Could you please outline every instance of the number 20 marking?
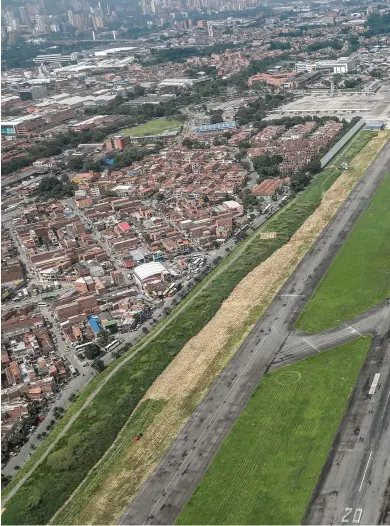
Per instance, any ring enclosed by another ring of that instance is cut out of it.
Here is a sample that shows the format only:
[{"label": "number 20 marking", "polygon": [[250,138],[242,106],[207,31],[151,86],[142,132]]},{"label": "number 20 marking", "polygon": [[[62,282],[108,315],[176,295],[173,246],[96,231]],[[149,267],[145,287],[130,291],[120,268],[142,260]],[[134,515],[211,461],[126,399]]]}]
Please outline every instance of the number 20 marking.
[{"label": "number 20 marking", "polygon": [[364,510],[360,508],[356,508],[355,511],[352,509],[354,508],[345,508],[345,513],[341,521],[343,523],[349,523],[349,516],[353,511],[355,512],[354,513],[352,519],[352,523],[357,524],[359,524],[362,516],[363,511]]}]

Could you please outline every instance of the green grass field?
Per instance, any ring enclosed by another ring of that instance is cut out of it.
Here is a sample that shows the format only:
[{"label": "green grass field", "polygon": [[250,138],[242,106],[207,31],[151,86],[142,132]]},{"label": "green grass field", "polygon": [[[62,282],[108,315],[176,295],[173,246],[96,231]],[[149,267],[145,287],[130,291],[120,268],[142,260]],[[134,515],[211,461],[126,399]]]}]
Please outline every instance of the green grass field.
[{"label": "green grass field", "polygon": [[[141,345],[147,343],[146,348],[125,363],[105,385],[55,446],[55,452],[60,451],[65,465],[63,471],[58,463],[55,467],[46,458],[11,499],[6,504],[6,509],[2,515],[2,524],[46,524],[110,446],[151,384],[190,339],[199,332],[216,313],[223,302],[243,277],[285,243],[320,204],[323,192],[329,188],[341,173],[340,164],[343,160],[350,161],[373,136],[368,132],[360,132],[338,157],[334,164],[316,177],[307,189],[272,218],[260,229],[242,243],[213,271],[188,296],[161,324],[128,352],[132,353]],[[83,390],[78,399],[55,427],[48,439],[43,442],[5,490],[4,495],[32,468],[74,414],[81,409],[86,400],[102,382],[109,372],[127,358],[125,354],[99,375]],[[263,230],[278,232],[275,239],[261,240],[259,233]],[[67,466],[67,459],[71,455],[79,460],[77,465]],[[156,331],[163,326],[163,331],[155,336]],[[174,318],[178,309],[183,310]]]},{"label": "green grass field", "polygon": [[264,376],[245,409],[222,444],[209,469],[179,517],[177,524],[300,524],[309,500],[327,456],[329,449],[370,344],[371,337],[364,337],[275,371]]},{"label": "green grass field", "polygon": [[167,130],[173,129],[182,126],[184,122],[177,120],[171,120],[163,118],[159,119],[156,119],[140,125],[125,129],[121,130],[120,134],[126,136],[144,137],[143,136],[159,134]]},{"label": "green grass field", "polygon": [[310,332],[320,331],[329,328],[364,312],[390,295],[390,172],[385,178],[369,206],[360,218],[331,266],[306,306],[296,324],[298,329]]}]

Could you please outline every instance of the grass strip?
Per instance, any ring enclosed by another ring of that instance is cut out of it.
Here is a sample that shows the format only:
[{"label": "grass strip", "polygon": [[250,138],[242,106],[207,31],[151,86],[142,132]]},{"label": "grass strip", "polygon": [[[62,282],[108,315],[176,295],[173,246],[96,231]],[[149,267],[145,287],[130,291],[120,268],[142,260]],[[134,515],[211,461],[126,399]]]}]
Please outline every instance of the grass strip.
[{"label": "grass strip", "polygon": [[[335,163],[314,179],[310,186],[228,256],[172,313],[141,342],[119,360],[113,363],[84,389],[79,398],[52,433],[11,484],[11,488],[40,460],[49,446],[55,443],[55,450],[63,449],[81,458],[77,470],[66,471],[66,484],[56,486],[58,472],[52,469],[45,459],[11,499],[6,504],[6,509],[2,516],[3,524],[44,524],[63,504],[111,444],[148,388],[186,343],[205,326],[218,310],[221,304],[245,275],[284,244],[312,213],[320,203],[323,192],[327,190],[341,173],[341,161],[350,161],[374,135],[361,131],[346,147],[343,153],[337,157]],[[269,240],[261,240],[259,233],[265,230],[277,232],[277,238]],[[62,436],[62,432],[89,398],[88,405]],[[87,443],[92,454],[78,455],[78,448],[84,450]],[[31,505],[32,487],[41,497]],[[94,394],[99,387],[101,392]],[[142,348],[142,353],[135,353]]]},{"label": "grass strip", "polygon": [[120,133],[125,136],[131,136],[140,137],[144,136],[157,134],[161,133],[165,131],[183,126],[183,122],[178,120],[160,118],[162,119],[155,119],[140,125],[129,128],[123,129]]},{"label": "grass strip", "polygon": [[309,500],[329,451],[334,436],[370,345],[371,337],[367,336],[275,371],[264,376],[243,412],[222,444],[209,469],[179,517],[176,524],[300,524]]},{"label": "grass strip", "polygon": [[390,172],[386,177],[366,210],[359,219],[328,271],[305,307],[296,324],[298,329],[310,332],[322,331],[363,313],[390,295],[390,245],[388,241],[390,237]]}]

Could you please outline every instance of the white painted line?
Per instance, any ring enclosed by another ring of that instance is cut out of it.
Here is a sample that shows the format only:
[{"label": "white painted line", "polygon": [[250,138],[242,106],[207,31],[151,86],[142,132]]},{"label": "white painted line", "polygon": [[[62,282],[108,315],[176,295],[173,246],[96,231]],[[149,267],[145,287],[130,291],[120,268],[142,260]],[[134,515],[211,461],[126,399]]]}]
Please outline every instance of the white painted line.
[{"label": "white painted line", "polygon": [[385,413],[387,408],[387,404],[389,400],[390,394],[390,390],[387,396],[384,408],[381,415],[381,418],[382,420]]},{"label": "white painted line", "polygon": [[361,333],[353,327],[347,324],[346,323],[347,327],[348,327],[354,332],[360,335],[361,336],[363,336],[363,334]]},{"label": "white painted line", "polygon": [[315,350],[319,353],[320,351],[316,346],[311,343],[311,342],[304,338],[302,338],[305,343],[306,343]]},{"label": "white painted line", "polygon": [[379,381],[380,375],[380,373],[376,373],[374,376],[373,382],[372,383],[368,394],[371,395],[373,395],[375,392]]},{"label": "white painted line", "polygon": [[359,488],[359,492],[361,491],[364,483],[365,478],[368,468],[372,455],[373,451],[371,451],[366,465],[362,480]]},{"label": "white painted line", "polygon": [[352,522],[356,524],[359,524],[362,516],[363,510],[364,509],[358,508],[355,511]]}]

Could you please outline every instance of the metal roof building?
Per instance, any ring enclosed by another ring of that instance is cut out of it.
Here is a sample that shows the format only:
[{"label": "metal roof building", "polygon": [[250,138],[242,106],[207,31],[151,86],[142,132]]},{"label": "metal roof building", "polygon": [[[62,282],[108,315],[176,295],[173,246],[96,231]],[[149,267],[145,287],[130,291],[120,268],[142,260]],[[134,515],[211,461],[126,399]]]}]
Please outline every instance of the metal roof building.
[{"label": "metal roof building", "polygon": [[198,127],[197,126],[194,130],[196,134],[206,132],[219,131],[227,129],[236,128],[237,126],[236,121],[231,121],[233,122],[224,122],[213,124],[202,125]]}]

